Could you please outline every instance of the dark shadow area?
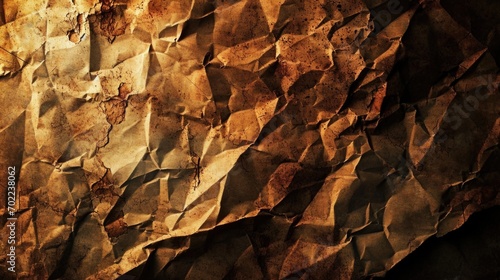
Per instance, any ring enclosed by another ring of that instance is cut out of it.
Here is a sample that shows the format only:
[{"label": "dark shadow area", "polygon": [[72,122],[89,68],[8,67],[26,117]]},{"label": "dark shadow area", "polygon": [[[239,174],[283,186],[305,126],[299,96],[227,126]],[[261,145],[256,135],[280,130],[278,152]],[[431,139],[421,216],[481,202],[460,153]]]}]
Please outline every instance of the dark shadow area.
[{"label": "dark shadow area", "polygon": [[417,249],[388,272],[385,278],[376,278],[379,279],[500,279],[500,205],[495,207],[473,214],[467,222],[460,228],[440,238],[432,237],[425,242]]}]

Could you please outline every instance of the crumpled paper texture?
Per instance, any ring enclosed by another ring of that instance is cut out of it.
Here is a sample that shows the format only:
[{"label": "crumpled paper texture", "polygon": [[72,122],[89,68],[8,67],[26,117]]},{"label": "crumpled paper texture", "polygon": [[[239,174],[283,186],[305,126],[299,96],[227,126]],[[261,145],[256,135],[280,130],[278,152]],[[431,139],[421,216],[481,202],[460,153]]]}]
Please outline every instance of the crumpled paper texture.
[{"label": "crumpled paper texture", "polygon": [[[500,203],[498,169],[500,128],[498,83],[499,43],[498,3],[482,1],[470,5],[467,1],[332,0],[212,0],[46,0],[32,1],[10,0],[2,2],[0,34],[0,153],[2,166],[15,165],[20,169],[19,183],[18,279],[218,279],[357,279],[382,275],[431,236],[441,236],[461,226],[473,212]],[[3,274],[10,277],[2,261]]]}]

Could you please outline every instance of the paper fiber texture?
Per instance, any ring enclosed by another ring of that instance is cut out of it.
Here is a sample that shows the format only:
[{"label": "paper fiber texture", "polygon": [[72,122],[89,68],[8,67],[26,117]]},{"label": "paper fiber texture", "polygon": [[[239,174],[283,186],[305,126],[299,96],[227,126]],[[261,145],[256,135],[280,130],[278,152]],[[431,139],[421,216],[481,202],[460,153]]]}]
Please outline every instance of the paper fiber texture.
[{"label": "paper fiber texture", "polygon": [[[151,279],[357,279],[382,275],[431,236],[440,236],[461,226],[472,213],[499,203],[498,142],[500,137],[498,51],[499,28],[494,21],[500,8],[494,4],[441,1],[358,0],[332,1],[300,0],[129,0],[40,0],[35,1],[5,0],[0,13],[0,173],[3,229],[0,238],[2,278],[26,279]],[[16,170],[15,216],[8,213],[8,166]],[[15,273],[9,269],[9,216],[15,219]],[[491,13],[490,19],[481,21],[478,12]]]}]

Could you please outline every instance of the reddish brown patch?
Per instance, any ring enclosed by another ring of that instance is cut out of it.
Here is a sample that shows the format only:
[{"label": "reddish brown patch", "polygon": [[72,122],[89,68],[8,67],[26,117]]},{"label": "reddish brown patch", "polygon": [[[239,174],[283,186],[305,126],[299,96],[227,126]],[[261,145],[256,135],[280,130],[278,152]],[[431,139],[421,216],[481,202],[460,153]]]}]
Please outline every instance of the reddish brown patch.
[{"label": "reddish brown patch", "polygon": [[100,2],[102,6],[101,5],[101,10],[105,11],[109,11],[113,7],[114,1],[115,0],[101,0]]},{"label": "reddish brown patch", "polygon": [[163,13],[166,12],[165,6],[166,6],[169,4],[164,2],[163,0],[153,0],[148,3],[148,10],[152,17],[159,17],[163,16]]},{"label": "reddish brown patch", "polygon": [[100,9],[96,14],[89,16],[90,25],[93,32],[100,35],[107,37],[109,42],[113,42],[116,37],[124,34],[128,23],[125,18],[124,12],[123,12],[126,6],[116,6],[113,0],[101,0],[100,3],[101,4]]},{"label": "reddish brown patch", "polygon": [[91,191],[92,197],[95,197],[100,199],[105,198],[109,198],[114,196],[118,196],[114,189],[114,185],[111,181],[109,171],[106,171],[105,175],[91,186]]},{"label": "reddish brown patch", "polygon": [[122,99],[115,99],[115,98],[103,102],[105,112],[107,121],[112,125],[120,124],[124,120],[125,116],[125,112],[127,105],[127,101]]},{"label": "reddish brown patch", "polygon": [[380,87],[373,93],[373,97],[369,113],[367,117],[367,120],[372,120],[379,116],[380,114],[384,99],[386,95],[386,84],[385,84]]},{"label": "reddish brown patch", "polygon": [[85,33],[85,19],[84,14],[79,14],[77,17],[77,23],[74,29],[71,30],[67,32],[68,37],[70,41],[76,44],[79,43],[82,37]]},{"label": "reddish brown patch", "polygon": [[109,238],[114,238],[118,237],[123,234],[126,233],[128,225],[124,222],[123,216],[123,211],[119,211],[117,219],[113,221],[105,226],[105,230],[107,233]]},{"label": "reddish brown patch", "polygon": [[75,44],[80,42],[80,37],[78,33],[74,30],[72,30],[68,32],[68,37],[71,42],[75,43]]},{"label": "reddish brown patch", "polygon": [[125,83],[121,83],[118,89],[119,93],[119,97],[123,99],[126,99],[127,97],[131,92],[130,85]]}]

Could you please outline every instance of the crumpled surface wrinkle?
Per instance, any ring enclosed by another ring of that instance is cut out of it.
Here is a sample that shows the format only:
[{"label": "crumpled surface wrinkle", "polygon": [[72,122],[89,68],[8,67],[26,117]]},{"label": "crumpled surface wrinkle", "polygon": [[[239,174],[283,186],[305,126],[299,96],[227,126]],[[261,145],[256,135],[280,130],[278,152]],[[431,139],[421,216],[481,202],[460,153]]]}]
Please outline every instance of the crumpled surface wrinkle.
[{"label": "crumpled surface wrinkle", "polygon": [[[473,212],[499,204],[498,141],[500,134],[498,83],[498,22],[480,15],[500,7],[479,2],[474,8],[462,1],[455,6],[448,1],[228,0],[96,0],[60,1],[4,1],[0,18],[0,132],[2,165],[18,167],[18,279],[187,279],[358,279],[381,276],[432,236],[441,236],[461,226]],[[2,256],[2,275],[10,276]]]}]

